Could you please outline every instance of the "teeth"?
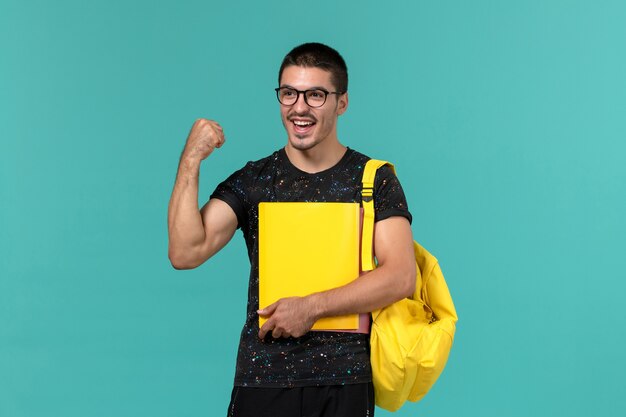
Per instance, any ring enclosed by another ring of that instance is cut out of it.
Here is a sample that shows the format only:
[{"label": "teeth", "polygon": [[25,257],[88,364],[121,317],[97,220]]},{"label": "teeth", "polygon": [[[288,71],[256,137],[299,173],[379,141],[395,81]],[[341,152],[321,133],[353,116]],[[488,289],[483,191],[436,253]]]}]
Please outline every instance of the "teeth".
[{"label": "teeth", "polygon": [[302,121],[296,120],[292,122],[298,126],[308,126],[313,124],[312,122],[308,121]]}]

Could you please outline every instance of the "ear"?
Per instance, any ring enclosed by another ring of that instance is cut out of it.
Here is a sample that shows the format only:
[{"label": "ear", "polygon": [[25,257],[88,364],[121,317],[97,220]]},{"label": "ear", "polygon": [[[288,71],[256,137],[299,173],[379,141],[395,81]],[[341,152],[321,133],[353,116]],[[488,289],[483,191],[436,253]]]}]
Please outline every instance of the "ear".
[{"label": "ear", "polygon": [[341,115],[347,110],[349,101],[348,97],[348,93],[347,92],[337,97],[339,98],[338,99],[337,110],[337,115]]}]

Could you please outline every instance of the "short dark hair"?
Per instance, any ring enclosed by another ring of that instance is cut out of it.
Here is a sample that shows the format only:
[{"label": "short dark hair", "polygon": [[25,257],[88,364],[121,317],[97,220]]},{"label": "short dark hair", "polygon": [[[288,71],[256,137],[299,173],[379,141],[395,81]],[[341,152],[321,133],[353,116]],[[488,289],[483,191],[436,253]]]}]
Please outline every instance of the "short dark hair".
[{"label": "short dark hair", "polygon": [[284,58],[279,71],[278,78],[279,85],[283,71],[288,66],[316,67],[331,72],[331,80],[338,92],[343,93],[347,92],[348,86],[348,76],[346,63],[340,54],[334,49],[326,45],[319,43],[305,43],[292,49]]}]

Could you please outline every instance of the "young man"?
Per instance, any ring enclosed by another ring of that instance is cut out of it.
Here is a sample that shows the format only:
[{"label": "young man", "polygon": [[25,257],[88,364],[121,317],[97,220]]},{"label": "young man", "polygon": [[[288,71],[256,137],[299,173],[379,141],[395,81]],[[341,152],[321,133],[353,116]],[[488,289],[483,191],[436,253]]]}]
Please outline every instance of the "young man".
[{"label": "young man", "polygon": [[[392,171],[384,166],[377,174],[375,184],[375,253],[379,267],[345,286],[303,297],[284,298],[262,310],[258,310],[258,203],[268,201],[318,201],[361,202],[361,177],[368,157],[341,144],[337,136],[337,120],[348,108],[348,81],[346,63],[336,50],[318,43],[307,43],[294,48],[284,59],[280,69],[277,93],[282,121],[287,133],[287,145],[267,157],[247,164],[218,185],[208,202],[198,210],[198,180],[200,163],[225,143],[224,133],[218,123],[200,118],[193,125],[182,154],[168,213],[170,262],[177,269],[195,268],[211,257],[229,242],[238,227],[242,229],[251,263],[247,315],[240,341],[234,386],[228,416],[373,416],[374,403],[369,356],[369,334],[309,331],[318,318],[353,313],[367,313],[411,295],[414,290],[416,275],[410,226],[411,218],[401,186]],[[269,320],[259,329],[257,321],[260,314]]]}]

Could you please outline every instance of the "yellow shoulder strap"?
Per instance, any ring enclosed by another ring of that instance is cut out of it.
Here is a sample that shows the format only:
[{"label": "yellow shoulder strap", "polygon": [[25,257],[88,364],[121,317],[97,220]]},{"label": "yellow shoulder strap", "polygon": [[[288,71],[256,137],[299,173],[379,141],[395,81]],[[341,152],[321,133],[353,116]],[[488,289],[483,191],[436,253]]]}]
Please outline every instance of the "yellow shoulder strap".
[{"label": "yellow shoulder strap", "polygon": [[379,168],[385,165],[389,165],[395,174],[395,170],[394,165],[386,161],[371,159],[366,164],[362,179],[362,195],[363,217],[362,238],[361,253],[362,271],[372,271],[375,267],[373,256],[373,241],[374,223],[375,217],[373,196],[374,190],[374,184],[376,172]]}]

